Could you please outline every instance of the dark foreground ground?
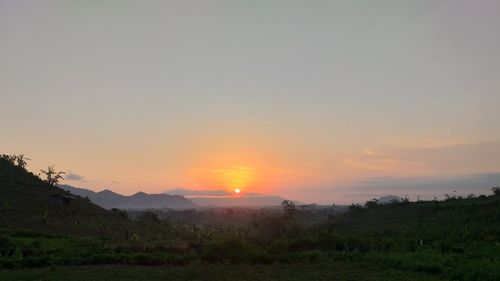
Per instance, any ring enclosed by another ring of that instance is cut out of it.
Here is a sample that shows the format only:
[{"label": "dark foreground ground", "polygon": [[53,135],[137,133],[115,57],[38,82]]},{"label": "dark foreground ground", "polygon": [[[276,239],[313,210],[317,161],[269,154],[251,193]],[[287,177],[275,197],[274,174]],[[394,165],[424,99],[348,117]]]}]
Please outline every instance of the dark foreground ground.
[{"label": "dark foreground ground", "polygon": [[57,280],[72,281],[103,280],[107,281],[142,280],[148,281],[159,280],[215,280],[219,281],[230,280],[242,280],[255,281],[278,280],[288,281],[299,280],[329,280],[376,281],[389,280],[412,281],[420,280],[424,281],[443,280],[434,276],[423,273],[411,273],[390,269],[385,269],[373,264],[340,261],[326,263],[312,264],[308,263],[292,264],[257,265],[200,265],[178,266],[126,266],[122,265],[88,266],[54,267],[38,269],[6,270],[0,272],[0,280],[17,280],[48,281]]}]

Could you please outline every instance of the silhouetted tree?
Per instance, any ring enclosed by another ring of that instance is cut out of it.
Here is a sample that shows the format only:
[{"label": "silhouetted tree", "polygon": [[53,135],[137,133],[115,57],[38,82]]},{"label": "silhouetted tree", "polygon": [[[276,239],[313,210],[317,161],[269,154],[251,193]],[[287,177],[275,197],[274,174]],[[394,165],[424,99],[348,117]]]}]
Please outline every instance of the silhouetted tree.
[{"label": "silhouetted tree", "polygon": [[104,240],[106,238],[106,234],[109,230],[111,225],[110,224],[107,220],[101,219],[100,218],[97,222],[97,226],[98,226],[101,238],[102,239]]},{"label": "silhouetted tree", "polygon": [[328,232],[332,232],[334,230],[335,216],[335,210],[336,204],[334,203],[333,202],[331,206],[329,209],[327,214],[327,218],[325,222],[326,223],[326,227],[328,231]]},{"label": "silhouetted tree", "polygon": [[492,187],[491,190],[492,191],[494,196],[500,196],[500,187]]},{"label": "silhouetted tree", "polygon": [[155,225],[160,223],[160,221],[157,214],[154,213],[149,211],[144,211],[146,212],[142,212],[137,218],[137,221],[141,223],[146,225],[151,224]]},{"label": "silhouetted tree", "polygon": [[21,168],[25,169],[27,162],[28,161],[32,160],[24,156],[24,154],[20,154],[18,155],[14,155],[15,159],[16,163],[17,161],[17,166]]},{"label": "silhouetted tree", "polygon": [[0,157],[6,160],[12,164],[15,165],[16,157],[16,155],[8,155],[4,154]]},{"label": "silhouetted tree", "polygon": [[378,199],[375,199],[375,198],[371,200],[366,202],[365,205],[366,208],[372,208],[376,207],[378,203]]},{"label": "silhouetted tree", "polygon": [[283,206],[284,213],[286,216],[291,217],[296,213],[296,207],[294,203],[292,201],[288,200],[284,200],[281,204],[282,208]]},{"label": "silhouetted tree", "polygon": [[129,217],[129,216],[126,210],[121,210],[117,208],[112,208],[111,211],[116,214],[126,219],[130,218]]},{"label": "silhouetted tree", "polygon": [[348,212],[357,212],[362,210],[362,206],[359,204],[354,204],[354,203],[348,206]]},{"label": "silhouetted tree", "polygon": [[54,167],[54,165],[50,166],[49,166],[47,170],[40,170],[41,172],[42,173],[46,175],[46,180],[45,180],[49,185],[54,186],[60,182],[60,180],[64,179],[62,175],[66,173],[61,171],[59,172],[57,172]]},{"label": "silhouetted tree", "polygon": [[48,209],[44,209],[46,210],[41,211],[40,216],[40,222],[44,224],[45,225],[49,224],[48,223]]},{"label": "silhouetted tree", "polygon": [[328,217],[329,219],[333,219],[335,214],[335,210],[336,204],[334,203],[332,203],[330,210],[329,208]]}]

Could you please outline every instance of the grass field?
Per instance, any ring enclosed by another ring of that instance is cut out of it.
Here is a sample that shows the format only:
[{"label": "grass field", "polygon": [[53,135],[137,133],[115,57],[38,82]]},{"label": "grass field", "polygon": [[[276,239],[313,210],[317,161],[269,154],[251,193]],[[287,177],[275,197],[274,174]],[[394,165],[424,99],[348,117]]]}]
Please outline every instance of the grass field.
[{"label": "grass field", "polygon": [[338,261],[340,262],[312,264],[308,263],[292,264],[252,265],[199,265],[160,267],[156,266],[128,266],[118,265],[96,266],[56,267],[37,269],[12,270],[0,271],[0,280],[50,281],[55,280],[67,281],[110,280],[124,281],[129,280],[173,280],[191,280],[207,280],[230,281],[234,280],[253,281],[281,280],[285,281],[302,280],[346,280],[359,281],[364,280],[368,281],[399,280],[404,281],[431,280],[443,280],[431,275],[422,273],[413,273],[381,268],[373,264]]}]

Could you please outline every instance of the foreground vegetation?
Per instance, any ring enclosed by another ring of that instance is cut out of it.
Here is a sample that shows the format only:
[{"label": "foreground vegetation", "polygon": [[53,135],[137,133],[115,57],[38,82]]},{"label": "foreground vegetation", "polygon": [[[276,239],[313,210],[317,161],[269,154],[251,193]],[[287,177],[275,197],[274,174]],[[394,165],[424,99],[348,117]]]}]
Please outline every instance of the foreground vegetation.
[{"label": "foreground vegetation", "polygon": [[[29,216],[26,212],[2,209],[10,215],[9,224],[4,224],[0,233],[0,274],[0,280],[99,280],[251,280],[332,280],[425,280],[500,280],[500,189],[493,188],[493,195],[467,198],[449,196],[443,201],[395,202],[383,205],[371,200],[365,206],[351,205],[343,214],[332,208],[298,210],[292,202],[284,201],[282,210],[228,209],[215,214],[211,210],[189,211],[190,220],[171,220],[169,212],[151,211],[132,214],[122,210],[107,211],[91,205],[93,212],[87,213],[84,208],[78,210],[79,226],[65,225],[65,220],[72,217],[63,215],[38,223],[39,218]],[[0,191],[8,189],[11,199],[15,199],[16,188],[26,188],[20,180],[29,175],[16,166],[14,172],[0,171],[0,175],[10,175],[7,180],[0,178]],[[69,214],[83,202],[79,199],[64,207],[46,207],[49,213]],[[197,215],[206,218],[207,212],[216,217],[215,223],[194,224]],[[30,178],[39,189],[57,191],[55,186],[43,185]],[[93,226],[92,230],[77,232],[84,224]],[[311,216],[322,219],[311,220]]]},{"label": "foreground vegetation", "polygon": [[0,271],[0,280],[52,280],[71,281],[104,280],[132,280],[136,281],[165,280],[184,280],[188,281],[203,280],[232,281],[236,280],[249,281],[259,280],[264,281],[326,280],[367,281],[382,281],[389,280],[412,281],[422,280],[431,281],[440,279],[424,273],[412,273],[391,269],[381,269],[371,264],[338,261],[333,263],[310,263],[288,264],[256,265],[241,264],[235,265],[212,264],[206,265],[191,265],[170,267],[158,266],[123,266],[119,265],[54,267],[40,269]]}]

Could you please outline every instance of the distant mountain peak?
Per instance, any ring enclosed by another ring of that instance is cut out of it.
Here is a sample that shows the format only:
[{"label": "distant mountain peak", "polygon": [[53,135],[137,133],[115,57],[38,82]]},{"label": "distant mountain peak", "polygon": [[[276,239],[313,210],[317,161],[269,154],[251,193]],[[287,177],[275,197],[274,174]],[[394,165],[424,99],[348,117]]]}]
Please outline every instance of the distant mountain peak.
[{"label": "distant mountain peak", "polygon": [[146,196],[150,195],[142,191],[140,191],[136,193],[131,196]]},{"label": "distant mountain peak", "polygon": [[105,189],[96,193],[103,194],[114,194],[119,195],[118,193],[111,191],[113,190],[107,189]]}]

